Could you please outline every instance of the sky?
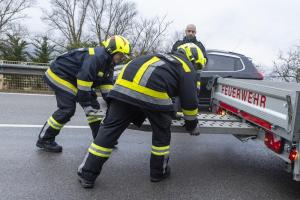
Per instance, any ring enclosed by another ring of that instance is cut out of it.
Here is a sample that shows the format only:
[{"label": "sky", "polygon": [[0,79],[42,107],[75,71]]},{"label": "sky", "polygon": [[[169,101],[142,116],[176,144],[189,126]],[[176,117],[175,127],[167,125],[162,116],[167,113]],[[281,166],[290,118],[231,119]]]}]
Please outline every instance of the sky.
[{"label": "sky", "polygon": [[[268,71],[271,70],[272,64],[277,58],[280,52],[286,52],[296,45],[300,45],[300,0],[203,0],[131,0],[136,3],[139,15],[149,18],[157,16],[163,17],[165,14],[167,17],[167,21],[173,21],[168,30],[168,37],[173,37],[175,31],[184,31],[186,25],[192,23],[196,25],[197,29],[197,38],[205,45],[207,49],[217,49],[241,53],[253,59],[254,63],[261,65]],[[48,0],[39,0],[37,5],[27,11],[28,18],[24,22],[30,32],[37,33],[47,31],[47,26],[42,22],[40,18],[43,14],[40,7],[46,8],[50,6]]]}]

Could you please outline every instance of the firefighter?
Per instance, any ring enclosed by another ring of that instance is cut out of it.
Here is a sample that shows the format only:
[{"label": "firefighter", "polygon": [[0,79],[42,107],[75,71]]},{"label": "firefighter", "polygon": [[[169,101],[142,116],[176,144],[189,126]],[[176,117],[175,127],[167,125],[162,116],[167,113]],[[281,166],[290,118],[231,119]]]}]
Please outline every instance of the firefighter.
[{"label": "firefighter", "polygon": [[170,130],[171,122],[171,116],[174,110],[171,98],[178,95],[181,98],[186,130],[195,135],[199,134],[197,123],[198,106],[196,92],[196,72],[194,67],[202,67],[205,61],[205,59],[199,47],[191,43],[190,45],[181,46],[175,54],[155,54],[142,56],[137,58],[126,64],[119,75],[113,88],[108,95],[110,102],[110,106],[100,128],[96,138],[90,146],[86,155],[82,163],[78,169],[78,177],[83,188],[93,188],[95,179],[100,173],[103,165],[110,156],[114,143],[131,122],[139,123],[140,126],[146,117],[149,119],[153,132],[152,137],[152,145],[150,163],[150,181],[154,182],[158,182],[166,178],[170,175],[170,168],[168,164],[170,148],[170,142],[171,134]]},{"label": "firefighter", "polygon": [[62,152],[62,147],[55,142],[55,138],[63,127],[71,118],[75,112],[77,102],[81,105],[85,113],[87,120],[92,131],[93,138],[95,138],[101,122],[99,115],[100,106],[97,100],[95,89],[100,89],[104,100],[113,85],[113,69],[114,65],[120,63],[126,55],[130,53],[130,45],[127,39],[121,36],[115,35],[102,42],[102,46],[91,48],[81,48],[72,50],[57,57],[45,74],[45,80],[50,87],[54,90],[58,108],[46,122],[40,133],[36,146],[50,152]]}]

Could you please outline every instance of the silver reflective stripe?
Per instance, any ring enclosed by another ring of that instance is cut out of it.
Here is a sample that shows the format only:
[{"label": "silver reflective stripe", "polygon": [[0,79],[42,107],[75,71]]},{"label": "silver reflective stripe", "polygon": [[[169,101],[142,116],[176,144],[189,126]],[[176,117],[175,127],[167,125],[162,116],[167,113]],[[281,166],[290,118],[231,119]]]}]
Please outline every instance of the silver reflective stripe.
[{"label": "silver reflective stripe", "polygon": [[101,93],[105,93],[103,94],[109,93],[111,89],[100,89]]},{"label": "silver reflective stripe", "polygon": [[158,105],[171,105],[173,104],[171,99],[160,99],[143,94],[128,88],[124,87],[120,85],[116,84],[113,89],[113,90],[121,93],[127,96],[129,96],[135,99],[137,99],[146,102]]},{"label": "silver reflective stripe", "polygon": [[56,86],[65,91],[74,95],[76,95],[76,93],[72,90],[67,87],[66,87],[63,85],[59,84],[51,78],[51,76],[47,73],[45,73],[45,74],[49,81],[55,85]]},{"label": "silver reflective stripe", "polygon": [[78,170],[77,171],[81,173],[82,173],[82,169],[85,164],[87,159],[89,155],[89,152],[87,152],[83,160],[83,161],[78,168]]},{"label": "silver reflective stripe", "polygon": [[192,121],[193,120],[197,119],[197,116],[192,116],[184,115],[184,120]]},{"label": "silver reflective stripe", "polygon": [[144,73],[141,80],[140,79],[139,85],[143,86],[147,86],[146,85],[151,75],[156,68],[156,67],[161,66],[166,63],[160,60],[159,61],[154,63],[150,65],[149,66],[145,72]]},{"label": "silver reflective stripe", "polygon": [[88,87],[77,85],[77,88],[83,91],[91,91],[91,87]]},{"label": "silver reflective stripe", "polygon": [[[92,146],[89,147],[91,148],[88,148],[96,152],[107,156],[108,158],[110,156],[111,152],[104,151],[97,149]],[[102,156],[101,155],[101,157],[102,157]]]}]

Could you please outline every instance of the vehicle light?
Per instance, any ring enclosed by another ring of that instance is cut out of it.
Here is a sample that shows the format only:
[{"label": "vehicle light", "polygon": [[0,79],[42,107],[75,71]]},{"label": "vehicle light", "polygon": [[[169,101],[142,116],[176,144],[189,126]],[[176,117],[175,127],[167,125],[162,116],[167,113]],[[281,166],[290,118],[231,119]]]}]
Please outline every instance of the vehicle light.
[{"label": "vehicle light", "polygon": [[258,72],[259,79],[262,80],[264,79],[264,74],[262,72]]},{"label": "vehicle light", "polygon": [[276,137],[276,135],[274,135],[274,134],[270,132],[266,132],[265,135],[265,137],[264,142],[267,147],[277,153],[282,153],[283,149],[283,139],[282,141],[281,137]]},{"label": "vehicle light", "polygon": [[289,159],[292,161],[295,161],[297,159],[298,155],[298,153],[296,149],[294,148],[293,148],[290,153],[289,155]]}]

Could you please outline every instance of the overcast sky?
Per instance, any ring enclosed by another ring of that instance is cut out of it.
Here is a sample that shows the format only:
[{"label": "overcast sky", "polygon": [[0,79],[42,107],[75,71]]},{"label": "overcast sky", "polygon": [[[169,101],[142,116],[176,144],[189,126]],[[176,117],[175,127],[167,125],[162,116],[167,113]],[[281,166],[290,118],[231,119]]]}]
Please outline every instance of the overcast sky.
[{"label": "overcast sky", "polygon": [[[255,63],[264,65],[270,69],[273,61],[277,58],[279,51],[285,52],[295,45],[300,45],[300,0],[203,0],[133,0],[136,4],[140,15],[144,17],[163,16],[166,14],[168,20],[173,22],[169,29],[170,38],[175,31],[183,31],[186,25],[193,22],[197,27],[197,38],[209,49],[218,49],[238,52],[252,58]],[[28,10],[28,14],[30,18],[26,20],[27,28],[33,32],[44,32],[47,27],[43,23],[40,19],[42,13],[38,7]],[[39,0],[39,6],[44,7],[49,6],[48,0]]]}]

